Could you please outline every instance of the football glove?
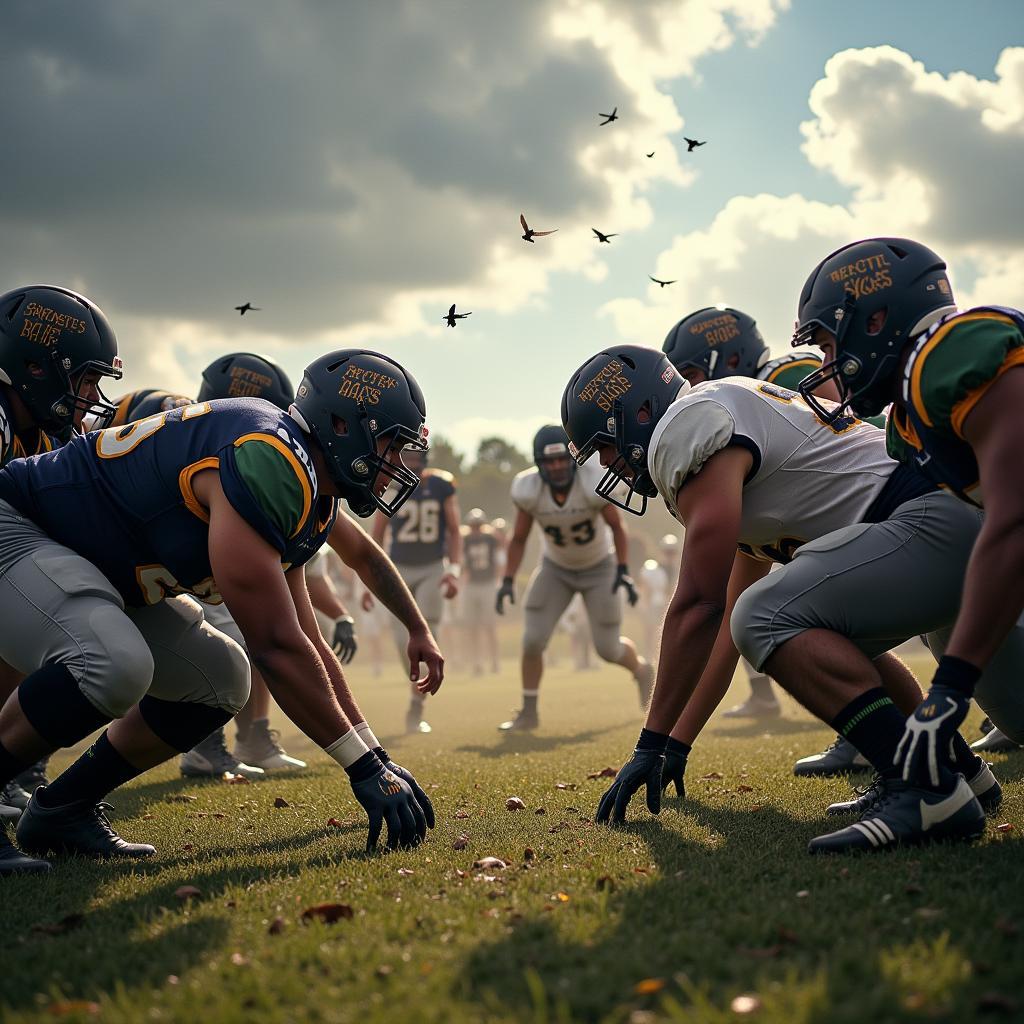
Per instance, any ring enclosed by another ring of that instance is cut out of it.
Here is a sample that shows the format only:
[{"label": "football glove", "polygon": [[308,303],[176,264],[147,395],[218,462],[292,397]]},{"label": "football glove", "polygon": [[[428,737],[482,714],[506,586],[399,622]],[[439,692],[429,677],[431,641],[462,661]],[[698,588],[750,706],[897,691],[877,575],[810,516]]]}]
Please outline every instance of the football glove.
[{"label": "football glove", "polygon": [[612,593],[615,594],[621,586],[625,588],[628,601],[631,606],[635,606],[639,600],[639,596],[633,579],[629,574],[628,566],[624,563],[617,565],[615,580],[613,584]]},{"label": "football glove", "polygon": [[894,764],[901,769],[903,780],[917,786],[937,788],[944,777],[948,778],[953,770],[951,752],[952,741],[969,710],[971,699],[959,690],[939,683],[933,683],[924,700],[907,720],[905,731],[896,749]]},{"label": "football glove", "polygon": [[676,789],[677,798],[685,798],[685,782],[684,777],[689,751],[689,746],[670,738],[665,754],[665,764],[662,772],[661,785],[663,795],[667,795],[668,786],[674,782]]},{"label": "football glove", "polygon": [[357,651],[357,640],[353,619],[348,615],[335,622],[332,648],[340,663],[347,664],[351,662]]},{"label": "football glove", "polygon": [[502,615],[504,611],[504,601],[507,599],[511,604],[515,605],[515,600],[513,582],[513,578],[507,576],[503,578],[502,583],[497,593],[495,606],[497,614]]},{"label": "football glove", "polygon": [[642,786],[646,786],[646,802],[651,813],[657,815],[660,811],[660,805],[662,788],[661,782],[665,761],[664,747],[667,737],[649,733],[646,729],[641,732],[641,738],[629,761],[619,770],[612,785],[601,798],[596,815],[596,822],[618,824],[624,822],[627,807],[632,797]]},{"label": "football glove", "polygon": [[386,769],[407,783],[412,791],[414,796],[422,811],[428,828],[432,829],[435,825],[435,814],[430,800],[409,770],[393,762],[384,747],[374,747],[373,751]]},{"label": "football glove", "polygon": [[374,852],[385,822],[387,826],[386,846],[390,850],[418,845],[426,836],[426,818],[409,784],[386,768],[373,751],[369,751],[347,769],[354,795],[368,815],[369,829],[366,850],[368,854]]}]

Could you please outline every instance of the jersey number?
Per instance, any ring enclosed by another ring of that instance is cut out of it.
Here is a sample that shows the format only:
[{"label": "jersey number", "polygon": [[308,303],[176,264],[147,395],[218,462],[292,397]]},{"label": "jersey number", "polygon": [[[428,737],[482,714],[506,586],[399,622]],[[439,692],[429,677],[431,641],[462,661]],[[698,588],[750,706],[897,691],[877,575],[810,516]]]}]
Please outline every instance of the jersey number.
[{"label": "jersey number", "polygon": [[403,511],[405,513],[402,524],[395,537],[396,541],[403,544],[434,543],[439,539],[441,502],[431,499],[418,502],[408,502]]},{"label": "jersey number", "polygon": [[[572,536],[573,543],[580,546],[588,544],[594,539],[596,534],[593,521],[588,519],[575,523],[568,528]],[[550,525],[544,528],[544,532],[550,537],[554,546],[563,547],[568,543],[560,526]]]}]

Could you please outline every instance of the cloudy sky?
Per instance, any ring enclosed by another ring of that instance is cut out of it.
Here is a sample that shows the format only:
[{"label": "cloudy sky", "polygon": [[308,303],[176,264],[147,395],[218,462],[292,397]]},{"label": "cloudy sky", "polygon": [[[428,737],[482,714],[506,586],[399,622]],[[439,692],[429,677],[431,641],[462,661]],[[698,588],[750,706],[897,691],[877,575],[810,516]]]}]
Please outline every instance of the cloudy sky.
[{"label": "cloudy sky", "polygon": [[[695,308],[724,302],[753,314],[775,350],[785,351],[800,287],[813,265],[834,247],[866,234],[909,234],[935,247],[950,262],[960,301],[1024,305],[1024,4],[1016,0],[859,0],[491,0],[150,2],[135,0],[5,0],[0,17],[6,47],[0,67],[0,128],[6,142],[0,193],[0,280],[5,288],[41,280],[74,286],[102,305],[119,335],[128,388],[154,386],[194,393],[202,366],[224,351],[244,349],[270,353],[297,379],[306,363],[327,349],[357,345],[386,350],[414,372],[426,393],[430,426],[465,450],[495,431],[525,445],[536,426],[556,418],[562,386],[578,363],[616,339],[659,346],[672,323]],[[534,228],[560,230],[530,246],[519,239],[520,211]],[[474,314],[452,331],[440,319],[452,301]],[[240,319],[232,307],[247,300],[263,309]],[[611,245],[598,245],[590,228],[617,233]],[[598,113],[616,107],[620,120],[600,128]],[[683,135],[709,141],[688,156]],[[658,290],[647,274],[678,282]]]}]

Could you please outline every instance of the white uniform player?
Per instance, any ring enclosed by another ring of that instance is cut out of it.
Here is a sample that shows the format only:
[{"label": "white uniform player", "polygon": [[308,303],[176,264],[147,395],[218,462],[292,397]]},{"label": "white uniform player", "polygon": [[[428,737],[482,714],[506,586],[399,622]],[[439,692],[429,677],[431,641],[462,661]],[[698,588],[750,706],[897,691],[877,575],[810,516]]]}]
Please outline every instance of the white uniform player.
[{"label": "white uniform player", "polygon": [[642,705],[646,704],[654,671],[638,654],[632,641],[620,635],[622,607],[618,589],[624,588],[632,604],[638,597],[626,565],[627,539],[617,510],[593,492],[601,471],[587,466],[576,471],[568,453],[567,440],[560,426],[543,426],[534,439],[535,467],[521,472],[512,483],[511,497],[517,511],[514,533],[508,549],[506,573],[498,594],[498,610],[501,614],[505,599],[514,600],[513,581],[522,559],[526,541],[535,520],[543,532],[543,556],[531,579],[525,601],[525,622],[522,651],[523,706],[515,718],[499,726],[503,729],[528,729],[537,727],[537,700],[543,668],[543,654],[553,632],[575,593],[582,594],[595,648],[602,659],[625,667],[637,681]]}]

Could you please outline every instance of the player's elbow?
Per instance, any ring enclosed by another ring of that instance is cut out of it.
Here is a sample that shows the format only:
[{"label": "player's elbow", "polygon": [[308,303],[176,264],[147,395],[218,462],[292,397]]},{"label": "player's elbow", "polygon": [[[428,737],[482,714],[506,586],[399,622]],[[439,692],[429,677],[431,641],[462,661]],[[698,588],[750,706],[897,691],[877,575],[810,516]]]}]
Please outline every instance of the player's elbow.
[{"label": "player's elbow", "polygon": [[287,674],[287,667],[309,653],[309,641],[296,622],[271,625],[260,631],[258,641],[255,645],[246,638],[250,660],[262,675],[275,679]]}]

